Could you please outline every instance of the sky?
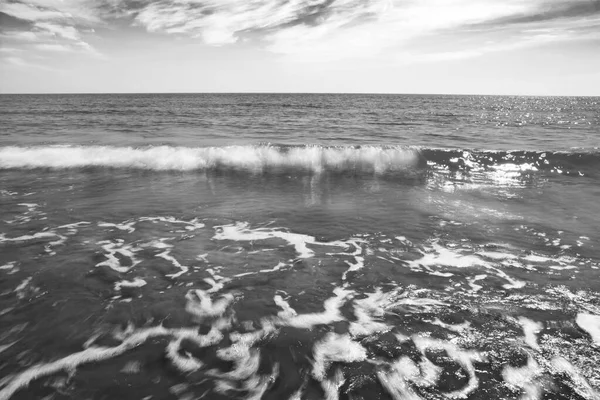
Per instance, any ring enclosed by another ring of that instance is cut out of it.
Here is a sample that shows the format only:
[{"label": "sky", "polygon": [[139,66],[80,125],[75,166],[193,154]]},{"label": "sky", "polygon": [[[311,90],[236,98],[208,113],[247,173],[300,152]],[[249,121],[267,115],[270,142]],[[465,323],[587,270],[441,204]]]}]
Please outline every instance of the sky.
[{"label": "sky", "polygon": [[481,94],[547,95],[600,95],[600,0],[156,0],[0,0],[0,93],[281,92]]}]

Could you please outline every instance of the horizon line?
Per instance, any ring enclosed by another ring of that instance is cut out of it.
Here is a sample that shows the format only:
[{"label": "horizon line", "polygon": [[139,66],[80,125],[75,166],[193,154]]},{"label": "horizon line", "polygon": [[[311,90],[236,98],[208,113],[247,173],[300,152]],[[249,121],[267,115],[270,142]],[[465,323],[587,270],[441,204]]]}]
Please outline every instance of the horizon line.
[{"label": "horizon line", "polygon": [[5,95],[262,95],[358,95],[375,95],[406,96],[483,96],[510,97],[582,97],[591,98],[600,97],[600,94],[594,95],[570,95],[548,94],[543,95],[537,94],[502,94],[480,93],[411,93],[389,92],[277,92],[263,91],[229,92],[206,91],[208,92],[0,92],[0,96]]}]

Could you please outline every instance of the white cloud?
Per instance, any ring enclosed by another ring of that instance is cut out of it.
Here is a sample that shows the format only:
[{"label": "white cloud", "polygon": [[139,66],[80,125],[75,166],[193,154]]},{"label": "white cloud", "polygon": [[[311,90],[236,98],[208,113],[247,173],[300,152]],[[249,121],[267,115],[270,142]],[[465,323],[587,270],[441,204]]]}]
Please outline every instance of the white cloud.
[{"label": "white cloud", "polygon": [[385,4],[385,7],[373,7],[373,17],[356,26],[347,26],[356,18],[351,13],[338,12],[333,6],[333,12],[319,27],[299,25],[277,31],[267,36],[268,48],[272,51],[292,56],[294,60],[325,61],[344,58],[378,54],[384,51],[404,44],[416,38],[451,30],[462,26],[518,13],[524,13],[530,10],[532,2],[527,3],[519,0],[510,0],[506,1],[490,0],[484,4],[470,0],[432,0],[428,1],[396,2]]},{"label": "white cloud", "polygon": [[24,20],[34,21],[43,20],[48,20],[68,18],[70,17],[70,15],[56,10],[36,7],[37,6],[21,3],[5,3],[0,4],[0,11],[17,18]]},{"label": "white cloud", "polygon": [[283,54],[298,60],[327,61],[344,58],[373,55],[417,37],[436,33],[445,30],[508,16],[525,14],[536,9],[543,0],[490,0],[483,2],[475,0],[303,0],[173,0],[151,3],[134,12],[135,23],[151,31],[200,37],[206,44],[223,45],[234,43],[246,32],[259,31],[266,42],[266,48],[273,52]]},{"label": "white cloud", "polygon": [[10,3],[3,4],[0,10],[18,18],[34,21],[63,19],[70,20],[79,24],[97,24],[102,22],[97,7],[105,2],[104,1],[92,0],[27,0],[22,2]]},{"label": "white cloud", "polygon": [[39,22],[34,25],[42,32],[44,32],[56,38],[59,38],[77,42],[81,41],[81,36],[78,30],[74,26],[61,25],[54,23],[43,22]]},{"label": "white cloud", "polygon": [[160,31],[173,34],[183,34],[202,38],[207,44],[220,45],[234,43],[247,31],[267,31],[271,29],[278,29],[288,24],[300,24],[310,19],[316,20],[310,25],[306,25],[308,29],[318,31],[324,18],[340,27],[359,19],[369,17],[385,11],[390,6],[390,0],[335,0],[331,5],[329,0],[211,0],[200,1],[195,0],[177,0],[168,2],[150,3],[136,13],[135,22],[153,32]]},{"label": "white cloud", "polygon": [[[568,5],[582,4],[587,0],[574,0],[570,3],[559,0],[319,0],[170,0],[149,3],[138,10],[131,10],[135,23],[153,32],[161,32],[201,38],[206,43],[212,45],[227,45],[235,42],[248,32],[257,32],[257,37],[264,39],[266,48],[272,52],[284,55],[294,61],[329,61],[355,57],[362,58],[392,51],[400,51],[405,44],[419,38],[437,36],[444,43],[447,32],[455,32],[477,24],[491,24],[474,30],[469,34],[484,36],[486,32],[497,28],[494,23],[501,25],[501,20],[543,13]],[[452,53],[463,52],[461,56],[479,54],[477,49],[457,50],[449,49],[447,57]],[[550,23],[560,23],[558,19]]]},{"label": "white cloud", "polygon": [[[8,31],[1,34],[0,33],[0,37],[8,40],[22,42],[37,42],[42,41],[47,39],[47,36],[41,32],[37,31]],[[15,45],[19,45],[16,42]]]},{"label": "white cloud", "polygon": [[22,50],[17,48],[5,47],[0,47],[0,53],[9,54],[13,54],[21,52]]},{"label": "white cloud", "polygon": [[38,44],[34,45],[34,48],[44,51],[57,52],[66,53],[74,51],[71,47],[60,44],[50,44],[44,43],[42,44]]},{"label": "white cloud", "polygon": [[[543,20],[516,28],[510,24],[503,26],[500,20],[531,15],[564,6],[583,3],[588,0],[517,0],[238,0],[142,0],[133,3],[125,0],[28,0],[24,2],[1,3],[0,10],[16,17],[31,21],[34,27],[28,32],[4,32],[3,37],[49,45],[62,46],[91,53],[98,54],[85,40],[84,36],[94,34],[93,27],[100,25],[110,25],[111,19],[126,20],[149,31],[197,38],[210,45],[220,46],[235,43],[249,33],[260,40],[261,46],[292,61],[324,62],[352,58],[382,57],[393,60],[410,53],[410,45],[421,39],[435,37],[438,43],[448,47],[430,57],[419,56],[414,58],[456,58],[473,57],[488,51],[483,48],[461,48],[448,40],[448,33],[455,33],[479,24],[484,25],[471,29],[468,35],[483,38],[491,31],[506,29],[511,40],[503,47],[508,48],[520,40],[529,46],[528,38],[537,34],[524,31],[547,26]],[[563,18],[547,22],[550,28],[575,21],[581,26],[565,28],[575,30],[598,23],[588,20]],[[522,35],[513,35],[515,30],[521,31]]]},{"label": "white cloud", "polygon": [[98,56],[98,52],[83,40],[80,30],[80,26],[84,26],[100,21],[94,14],[93,6],[86,0],[28,0],[28,3],[1,3],[0,11],[20,19],[30,21],[32,27],[28,30],[7,30],[0,35],[7,40],[11,40],[14,46],[24,48],[22,42],[36,43],[30,48],[47,51],[78,51]]},{"label": "white cloud", "polygon": [[51,71],[51,70],[55,70],[44,65],[35,64],[28,61],[20,57],[12,56],[6,57],[0,59],[2,63],[16,67],[23,68],[32,68]]},{"label": "white cloud", "polygon": [[508,32],[494,41],[472,43],[468,48],[448,51],[428,52],[405,52],[399,53],[394,56],[395,63],[400,64],[427,63],[435,62],[460,60],[479,57],[486,54],[511,51],[548,45],[557,45],[574,40],[600,40],[600,31],[592,31],[584,33],[574,31],[568,28],[571,24],[564,25],[564,23],[553,27],[543,27],[532,29],[525,28],[516,33],[514,32]]},{"label": "white cloud", "polygon": [[278,0],[224,0],[220,1],[212,0],[203,1],[187,0],[169,2],[153,3],[148,5],[139,12],[135,18],[136,22],[151,31],[162,31],[175,34],[185,34],[195,37],[201,37],[206,43],[214,45],[222,45],[236,42],[240,33],[246,31],[272,28],[295,20],[308,5],[314,7],[322,4],[326,0],[292,0],[285,2]]}]

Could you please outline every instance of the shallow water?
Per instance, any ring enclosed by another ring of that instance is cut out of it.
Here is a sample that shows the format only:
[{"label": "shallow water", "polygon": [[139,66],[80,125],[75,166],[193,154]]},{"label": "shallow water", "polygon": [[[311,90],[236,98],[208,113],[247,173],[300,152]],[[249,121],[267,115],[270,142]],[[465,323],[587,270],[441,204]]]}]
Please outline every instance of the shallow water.
[{"label": "shallow water", "polygon": [[0,202],[0,398],[261,399],[431,399],[452,398],[600,399],[600,252],[599,99],[415,96],[233,95],[96,95],[92,96],[1,96]]}]

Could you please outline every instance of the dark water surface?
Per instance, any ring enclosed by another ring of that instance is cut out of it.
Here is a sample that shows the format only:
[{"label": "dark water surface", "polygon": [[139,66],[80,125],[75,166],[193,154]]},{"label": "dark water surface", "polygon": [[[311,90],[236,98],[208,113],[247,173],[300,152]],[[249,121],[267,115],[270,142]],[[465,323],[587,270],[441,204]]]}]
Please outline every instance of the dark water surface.
[{"label": "dark water surface", "polygon": [[600,98],[577,98],[355,95],[189,95],[0,95],[0,399],[468,399],[600,399],[600,109]]}]

